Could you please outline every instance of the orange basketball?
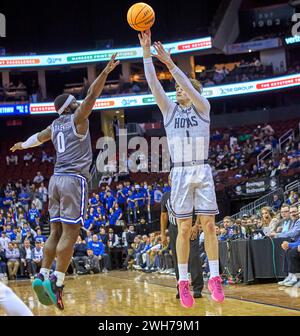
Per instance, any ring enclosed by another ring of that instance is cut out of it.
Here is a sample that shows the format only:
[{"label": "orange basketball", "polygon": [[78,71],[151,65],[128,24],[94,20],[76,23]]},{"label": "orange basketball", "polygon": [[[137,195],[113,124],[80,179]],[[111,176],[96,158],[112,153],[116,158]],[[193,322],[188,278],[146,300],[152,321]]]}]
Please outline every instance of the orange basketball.
[{"label": "orange basketball", "polygon": [[151,6],[145,3],[140,2],[135,4],[131,6],[127,13],[127,20],[130,26],[135,30],[140,31],[144,31],[150,29],[153,25],[155,21],[155,13]]}]

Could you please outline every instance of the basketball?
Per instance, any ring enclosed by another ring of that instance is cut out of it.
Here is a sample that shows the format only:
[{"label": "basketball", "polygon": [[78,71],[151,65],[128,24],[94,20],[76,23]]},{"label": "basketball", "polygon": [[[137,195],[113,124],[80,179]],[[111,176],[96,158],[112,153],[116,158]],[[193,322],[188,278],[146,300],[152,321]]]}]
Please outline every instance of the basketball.
[{"label": "basketball", "polygon": [[153,25],[155,21],[155,13],[151,6],[145,3],[141,2],[135,4],[131,6],[127,13],[127,20],[130,26],[135,30],[140,31],[144,31],[150,29]]}]

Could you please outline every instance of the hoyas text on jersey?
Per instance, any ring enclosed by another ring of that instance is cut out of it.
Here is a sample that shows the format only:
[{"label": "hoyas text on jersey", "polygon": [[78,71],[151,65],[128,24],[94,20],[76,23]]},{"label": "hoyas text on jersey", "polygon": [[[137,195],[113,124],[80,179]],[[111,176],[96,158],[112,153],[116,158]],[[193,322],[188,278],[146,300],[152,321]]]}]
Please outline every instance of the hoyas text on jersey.
[{"label": "hoyas text on jersey", "polygon": [[175,129],[180,128],[187,128],[199,126],[198,125],[197,117],[195,116],[190,117],[192,118],[187,117],[183,118],[175,118],[175,123],[174,121]]}]

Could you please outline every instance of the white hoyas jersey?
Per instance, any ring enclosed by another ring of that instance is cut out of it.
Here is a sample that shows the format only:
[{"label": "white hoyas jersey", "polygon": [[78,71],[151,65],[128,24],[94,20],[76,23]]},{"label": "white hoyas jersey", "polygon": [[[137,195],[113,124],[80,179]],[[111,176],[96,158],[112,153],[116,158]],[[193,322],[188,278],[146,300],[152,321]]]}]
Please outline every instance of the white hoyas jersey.
[{"label": "white hoyas jersey", "polygon": [[170,155],[173,163],[179,163],[195,161],[207,160],[208,158],[209,141],[210,133],[210,121],[207,116],[201,115],[193,105],[188,108],[181,108],[178,103],[173,111],[167,115],[164,121],[165,123],[165,128],[167,136]]}]

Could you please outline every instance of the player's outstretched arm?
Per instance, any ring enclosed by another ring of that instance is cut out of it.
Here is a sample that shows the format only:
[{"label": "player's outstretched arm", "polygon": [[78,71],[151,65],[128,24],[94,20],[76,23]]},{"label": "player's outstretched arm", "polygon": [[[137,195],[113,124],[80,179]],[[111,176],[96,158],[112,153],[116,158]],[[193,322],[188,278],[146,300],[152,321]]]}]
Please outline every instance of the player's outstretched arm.
[{"label": "player's outstretched arm", "polygon": [[143,49],[143,54],[144,66],[145,76],[151,91],[155,98],[159,108],[164,115],[171,109],[174,104],[170,98],[166,94],[164,90],[157,77],[153,63],[150,49],[151,45],[151,32],[152,31],[148,30],[139,34],[138,35],[141,46]]},{"label": "player's outstretched arm", "polygon": [[86,97],[80,106],[75,112],[74,117],[74,121],[78,123],[87,120],[92,111],[93,108],[97,99],[101,94],[103,90],[106,80],[110,72],[112,72],[121,62],[115,60],[118,53],[112,55],[110,60],[104,69],[101,73],[91,85],[87,93]]},{"label": "player's outstretched arm", "polygon": [[161,42],[155,42],[154,47],[157,53],[158,54],[152,54],[152,56],[157,57],[160,61],[166,65],[177,83],[186,93],[193,103],[198,111],[205,114],[209,114],[210,110],[210,105],[207,99],[200,94],[193,86],[188,78],[175,64],[171,58],[170,53],[165,50]]},{"label": "player's outstretched arm", "polygon": [[45,142],[49,141],[51,138],[51,126],[48,126],[46,129],[40,132],[35,134],[30,137],[24,142],[20,142],[16,143],[13,147],[10,148],[10,151],[14,152],[17,150],[22,150],[38,146]]}]

